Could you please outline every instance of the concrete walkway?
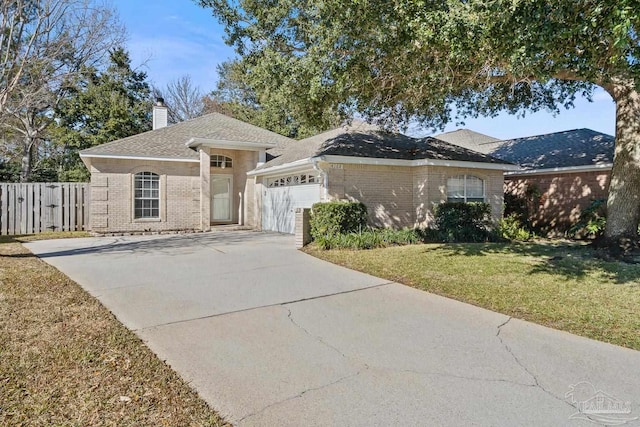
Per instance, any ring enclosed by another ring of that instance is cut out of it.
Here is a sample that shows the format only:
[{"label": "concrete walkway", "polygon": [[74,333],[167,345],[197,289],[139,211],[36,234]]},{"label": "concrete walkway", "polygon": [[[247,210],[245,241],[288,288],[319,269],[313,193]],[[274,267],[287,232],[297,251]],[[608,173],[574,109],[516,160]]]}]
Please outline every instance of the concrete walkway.
[{"label": "concrete walkway", "polygon": [[[195,387],[203,398],[235,425],[347,426],[432,425],[524,425],[541,426],[609,424],[640,425],[640,353],[563,333],[329,264],[294,250],[292,236],[241,231],[183,235],[57,240],[28,243],[29,249],[82,285],[143,339],[149,347]],[[588,403],[599,394],[600,407]],[[579,413],[579,408],[592,408],[592,414]]]}]

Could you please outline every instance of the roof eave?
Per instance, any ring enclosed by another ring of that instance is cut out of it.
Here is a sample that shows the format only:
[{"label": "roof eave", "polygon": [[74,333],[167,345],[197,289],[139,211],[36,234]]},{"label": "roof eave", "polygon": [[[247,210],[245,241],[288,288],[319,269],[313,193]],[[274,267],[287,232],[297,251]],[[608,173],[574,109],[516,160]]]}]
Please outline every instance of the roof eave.
[{"label": "roof eave", "polygon": [[104,154],[100,154],[84,153],[80,152],[80,157],[85,164],[89,167],[88,161],[93,158],[115,159],[132,160],[158,161],[179,162],[195,162],[199,163],[201,161],[198,159],[167,157],[139,156],[135,155],[126,155]]},{"label": "roof eave", "polygon": [[197,137],[189,139],[185,145],[190,148],[197,148],[201,146],[213,148],[242,149],[240,150],[258,151],[276,147],[276,143],[257,142],[241,141],[225,140]]},{"label": "roof eave", "polygon": [[505,175],[510,176],[520,176],[541,175],[545,175],[561,173],[576,173],[583,172],[606,171],[610,170],[613,166],[613,163],[604,163],[602,164],[564,167],[529,169],[522,169],[515,171],[506,172]]},{"label": "roof eave", "polygon": [[320,156],[321,160],[332,163],[360,164],[390,166],[442,166],[466,168],[508,171],[516,171],[521,169],[518,165],[502,163],[476,162],[470,161],[430,159],[417,159],[413,160],[397,159],[392,159],[365,157],[342,156],[332,155]]}]

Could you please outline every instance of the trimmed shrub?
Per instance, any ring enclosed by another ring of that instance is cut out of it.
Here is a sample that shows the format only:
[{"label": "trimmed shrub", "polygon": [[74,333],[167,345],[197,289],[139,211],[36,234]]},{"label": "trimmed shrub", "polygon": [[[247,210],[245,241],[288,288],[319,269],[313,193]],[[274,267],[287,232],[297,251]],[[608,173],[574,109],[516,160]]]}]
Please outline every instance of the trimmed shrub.
[{"label": "trimmed shrub", "polygon": [[534,233],[533,233],[523,226],[517,214],[513,213],[501,219],[497,228],[497,233],[501,238],[518,241],[527,241],[534,237]]},{"label": "trimmed shrub", "polygon": [[324,236],[330,236],[349,233],[359,231],[366,228],[367,220],[367,210],[365,205],[359,202],[351,202],[339,201],[337,202],[317,203],[312,206],[310,221],[311,231],[311,235],[314,240]]},{"label": "trimmed shrub", "polygon": [[485,242],[494,238],[491,228],[491,208],[489,204],[476,202],[471,203],[451,202],[447,202],[436,205],[435,212],[435,227],[438,232],[439,240],[447,242]]}]

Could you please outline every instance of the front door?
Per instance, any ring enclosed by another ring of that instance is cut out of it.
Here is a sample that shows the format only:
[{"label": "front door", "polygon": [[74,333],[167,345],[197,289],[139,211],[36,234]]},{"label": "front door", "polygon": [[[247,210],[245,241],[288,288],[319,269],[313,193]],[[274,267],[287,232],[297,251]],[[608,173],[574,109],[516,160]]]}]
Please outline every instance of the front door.
[{"label": "front door", "polygon": [[232,176],[220,175],[218,176],[211,176],[211,222],[224,222],[231,221],[232,217],[231,213],[232,201]]}]

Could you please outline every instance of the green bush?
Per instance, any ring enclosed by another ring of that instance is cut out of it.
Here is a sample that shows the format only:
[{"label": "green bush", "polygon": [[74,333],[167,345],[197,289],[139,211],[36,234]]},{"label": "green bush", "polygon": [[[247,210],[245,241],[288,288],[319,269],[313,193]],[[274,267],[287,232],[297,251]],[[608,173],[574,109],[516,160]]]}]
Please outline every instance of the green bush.
[{"label": "green bush", "polygon": [[575,238],[585,238],[583,237],[594,238],[599,237],[604,231],[606,223],[606,209],[607,199],[597,199],[592,201],[590,205],[582,212],[577,223],[572,226],[567,232],[568,237]]},{"label": "green bush", "polygon": [[422,242],[422,238],[419,230],[409,229],[396,230],[392,229],[367,229],[356,232],[318,236],[315,240],[316,245],[320,248],[325,249],[369,249],[386,247],[399,245],[414,244]]},{"label": "green bush", "polygon": [[359,231],[365,228],[367,223],[367,210],[365,205],[359,202],[329,202],[325,203],[317,203],[312,206],[310,221],[311,231],[311,235],[314,240],[320,238]]},{"label": "green bush", "polygon": [[435,228],[437,229],[439,240],[447,242],[482,242],[490,240],[494,238],[491,228],[491,208],[489,204],[476,202],[471,203],[447,202],[436,206],[435,211]]},{"label": "green bush", "polygon": [[501,219],[497,228],[497,234],[502,238],[510,240],[523,241],[527,241],[534,237],[533,233],[523,226],[517,214],[513,213]]}]

